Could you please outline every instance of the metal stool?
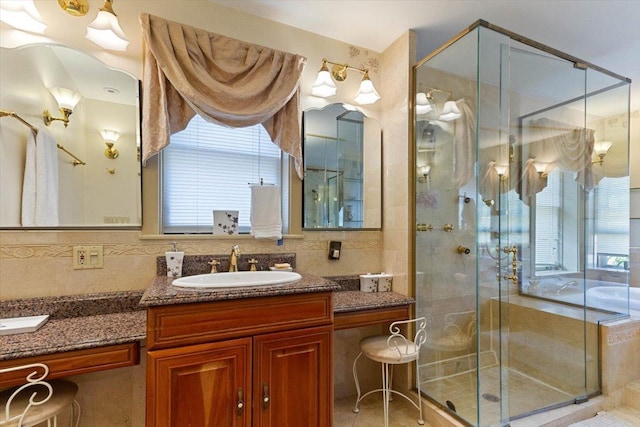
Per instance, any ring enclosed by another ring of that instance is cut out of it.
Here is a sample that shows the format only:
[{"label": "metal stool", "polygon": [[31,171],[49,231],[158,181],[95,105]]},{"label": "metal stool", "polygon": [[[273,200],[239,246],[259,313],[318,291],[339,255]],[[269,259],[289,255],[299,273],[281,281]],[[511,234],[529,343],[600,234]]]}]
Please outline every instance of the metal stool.
[{"label": "metal stool", "polygon": [[[48,427],[57,427],[57,416],[67,408],[71,408],[70,425],[78,426],[80,415],[80,404],[75,400],[78,390],[77,385],[71,381],[63,380],[43,381],[48,373],[48,367],[43,364],[31,364],[5,369],[0,369],[0,374],[34,368],[34,370],[26,376],[26,384],[0,392],[0,426],[30,427],[46,421]],[[43,370],[44,374],[38,374],[39,369]]]},{"label": "metal stool", "polygon": [[[418,424],[424,425],[422,412],[420,383],[417,362],[421,346],[426,340],[426,320],[424,316],[417,319],[393,322],[389,327],[390,335],[366,337],[360,341],[361,352],[353,362],[353,373],[357,391],[357,399],[353,411],[358,414],[359,410],[358,405],[369,394],[381,391],[383,396],[385,427],[389,426],[389,404],[393,393],[403,397],[419,410]],[[416,379],[418,391],[417,403],[403,393],[392,389],[392,373],[393,365],[410,363],[416,361]],[[364,354],[367,358],[382,363],[382,388],[372,390],[362,395],[359,384],[357,373],[357,360]],[[413,341],[407,338],[401,333],[401,327],[414,323],[416,330]]]}]

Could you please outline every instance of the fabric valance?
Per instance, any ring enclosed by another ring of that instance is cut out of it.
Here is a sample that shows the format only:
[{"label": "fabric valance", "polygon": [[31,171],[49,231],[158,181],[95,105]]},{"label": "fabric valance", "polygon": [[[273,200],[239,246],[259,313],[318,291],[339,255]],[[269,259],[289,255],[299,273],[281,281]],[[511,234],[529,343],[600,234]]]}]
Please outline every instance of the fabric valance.
[{"label": "fabric valance", "polygon": [[141,14],[140,19],[145,43],[143,81],[142,154],[143,163],[168,145],[170,135],[184,129],[196,113],[208,121],[231,127],[241,127],[262,124],[275,144],[295,159],[295,165],[298,175],[302,180],[303,172],[301,141],[301,114],[299,84],[301,74],[306,62],[305,57],[268,48],[234,39],[146,14]]}]

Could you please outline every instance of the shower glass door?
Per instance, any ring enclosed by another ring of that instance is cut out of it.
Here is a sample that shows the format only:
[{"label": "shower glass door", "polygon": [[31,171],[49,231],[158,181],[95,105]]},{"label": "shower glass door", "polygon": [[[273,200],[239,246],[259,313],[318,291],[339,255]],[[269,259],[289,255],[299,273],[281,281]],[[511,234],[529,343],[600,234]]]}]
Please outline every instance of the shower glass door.
[{"label": "shower glass door", "polygon": [[[581,401],[600,391],[598,372],[598,322],[626,311],[602,310],[588,302],[588,288],[595,274],[605,274],[598,264],[618,261],[624,269],[624,227],[600,220],[608,204],[624,212],[624,196],[616,196],[615,184],[623,188],[628,177],[628,136],[619,131],[628,119],[628,82],[601,71],[587,68],[546,47],[481,23],[424,59],[415,68],[415,100],[414,145],[416,233],[414,239],[416,316],[427,316],[429,332],[418,365],[422,391],[446,410],[476,426],[501,426],[534,412]],[[596,146],[605,135],[615,138],[609,157],[609,167],[598,161]],[[616,280],[629,283],[623,271]],[[607,248],[620,248],[612,255]]]}]

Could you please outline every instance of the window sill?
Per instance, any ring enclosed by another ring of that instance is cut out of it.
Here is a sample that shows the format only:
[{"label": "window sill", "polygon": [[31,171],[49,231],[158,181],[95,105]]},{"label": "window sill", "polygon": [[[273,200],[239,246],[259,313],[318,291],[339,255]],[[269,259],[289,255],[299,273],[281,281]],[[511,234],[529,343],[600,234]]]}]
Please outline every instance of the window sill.
[{"label": "window sill", "polygon": [[[168,234],[164,235],[154,234],[139,234],[139,240],[173,241],[196,240],[234,240],[232,241],[240,240],[259,240],[266,241],[269,239],[256,239],[252,236],[248,234],[228,235],[198,234]],[[283,239],[303,239],[303,234],[287,234],[283,235]]]}]

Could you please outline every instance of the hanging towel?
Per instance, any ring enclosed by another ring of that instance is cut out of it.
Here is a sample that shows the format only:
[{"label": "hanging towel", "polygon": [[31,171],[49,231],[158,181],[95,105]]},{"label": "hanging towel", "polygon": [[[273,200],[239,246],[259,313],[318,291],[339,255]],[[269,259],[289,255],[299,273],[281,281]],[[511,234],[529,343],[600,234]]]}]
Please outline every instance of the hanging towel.
[{"label": "hanging towel", "polygon": [[264,185],[255,185],[251,187],[251,211],[250,215],[251,229],[251,234],[257,239],[269,239],[278,240],[282,238],[281,192],[280,186]]},{"label": "hanging towel", "polygon": [[22,226],[59,226],[58,209],[58,161],[57,144],[46,128],[39,128],[35,136],[33,131],[29,133],[26,150],[25,167],[22,200]]}]

